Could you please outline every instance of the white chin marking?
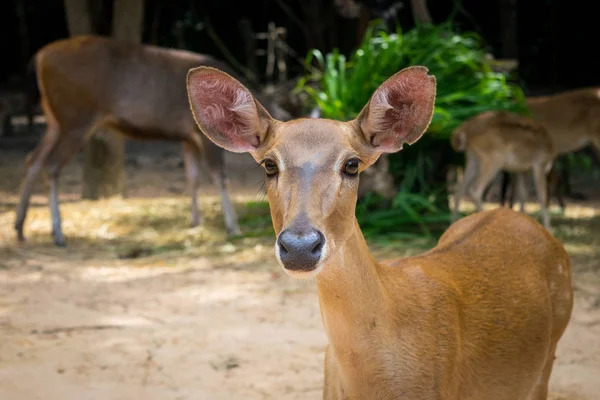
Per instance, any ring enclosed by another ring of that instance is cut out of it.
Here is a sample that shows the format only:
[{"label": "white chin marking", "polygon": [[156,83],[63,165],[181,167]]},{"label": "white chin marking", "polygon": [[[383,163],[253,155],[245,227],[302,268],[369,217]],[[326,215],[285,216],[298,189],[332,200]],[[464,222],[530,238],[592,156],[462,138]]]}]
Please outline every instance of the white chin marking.
[{"label": "white chin marking", "polygon": [[318,265],[315,269],[309,271],[295,270],[289,270],[284,267],[284,271],[291,277],[297,279],[311,279],[315,277],[320,273],[323,268],[323,265],[320,261]]}]

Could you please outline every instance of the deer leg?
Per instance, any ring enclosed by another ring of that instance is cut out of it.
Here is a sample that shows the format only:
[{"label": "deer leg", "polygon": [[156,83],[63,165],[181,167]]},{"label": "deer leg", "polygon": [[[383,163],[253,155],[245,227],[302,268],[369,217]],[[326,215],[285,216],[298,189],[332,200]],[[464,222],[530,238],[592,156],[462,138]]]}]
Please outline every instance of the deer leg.
[{"label": "deer leg", "polygon": [[480,167],[478,176],[475,182],[471,187],[471,196],[476,204],[476,208],[477,212],[481,212],[483,208],[482,195],[485,188],[489,184],[500,169],[500,164],[496,163],[493,160],[489,159],[485,162],[479,162]]},{"label": "deer leg", "polygon": [[550,201],[553,194],[556,198],[563,214],[565,210],[565,203],[563,195],[560,189],[560,178],[555,165],[554,165],[550,171],[547,176],[547,208],[551,207],[550,206]]},{"label": "deer leg", "polygon": [[60,209],[59,210],[58,187],[58,181],[59,173],[58,168],[54,168],[52,172],[49,175],[50,190],[49,191],[49,205],[51,216],[52,233],[54,240],[56,246],[63,247],[66,245],[62,231]]},{"label": "deer leg", "polygon": [[486,188],[482,196],[486,201],[489,201],[490,199],[489,193],[494,184],[493,180]]},{"label": "deer leg", "polygon": [[545,172],[543,166],[539,165],[534,165],[533,170],[533,174],[537,197],[538,201],[540,204],[543,225],[549,230],[550,228],[550,223],[548,214],[546,206],[547,202],[547,177]]},{"label": "deer leg", "polygon": [[226,184],[226,178],[223,169],[217,172],[217,176],[215,179],[219,187],[224,216],[225,224],[227,229],[230,234],[236,236],[241,234],[241,230],[239,226],[236,212],[230,200]]},{"label": "deer leg", "polygon": [[27,214],[33,189],[33,185],[38,177],[42,167],[41,162],[37,160],[27,168],[26,175],[21,186],[19,203],[16,212],[16,219],[14,227],[16,231],[18,240],[23,242],[25,239],[23,232],[23,227]]},{"label": "deer leg", "polygon": [[510,187],[509,208],[513,209],[515,202],[515,197],[516,195],[519,199],[520,194],[518,194],[518,189],[519,191],[518,184],[518,177],[512,177],[514,178],[510,180]]},{"label": "deer leg", "polygon": [[561,191],[556,188],[555,189],[555,194],[557,198],[557,200],[561,209],[561,212],[564,213],[566,208],[564,197]]},{"label": "deer leg", "polygon": [[475,178],[477,174],[478,167],[478,163],[477,159],[474,155],[468,154],[466,156],[466,163],[463,174],[463,178],[458,187],[455,193],[454,198],[453,222],[458,221],[460,200],[462,199]]},{"label": "deer leg", "polygon": [[183,155],[185,167],[187,184],[191,199],[191,220],[192,218],[191,226],[194,227],[199,226],[202,222],[202,216],[199,209],[197,195],[198,185],[199,165],[198,161],[199,153],[194,145],[190,142],[184,141],[182,145]]},{"label": "deer leg", "polygon": [[94,130],[91,125],[84,125],[64,131],[68,133],[58,138],[57,144],[47,158],[45,167],[47,175],[49,179],[49,206],[51,218],[52,234],[56,246],[62,247],[66,246],[65,240],[62,230],[62,224],[59,204],[58,183],[61,170],[81,148],[87,132]]},{"label": "deer leg", "polygon": [[205,151],[205,155],[210,172],[219,188],[225,225],[230,235],[241,235],[241,230],[238,223],[238,218],[234,208],[231,202],[227,188],[227,180],[225,172],[224,150],[218,147],[208,139],[203,140],[203,144]]},{"label": "deer leg", "polygon": [[[500,206],[504,208],[506,201],[506,196],[509,185],[513,183],[509,173],[505,171],[501,171],[501,181],[500,202]],[[510,206],[512,209],[512,197],[510,201]]]},{"label": "deer leg", "polygon": [[24,241],[23,227],[26,218],[35,181],[39,175],[48,155],[52,150],[56,144],[59,132],[56,126],[49,124],[46,134],[36,149],[27,156],[26,161],[27,168],[26,175],[21,186],[19,201],[16,212],[16,219],[14,227],[19,241]]},{"label": "deer leg", "polygon": [[[525,204],[527,197],[528,192],[527,190],[525,181],[526,175],[525,173],[515,173],[516,192],[518,193],[518,199],[520,203],[519,211],[523,213],[525,210]],[[512,198],[515,192],[515,191],[514,188],[511,194]],[[512,199],[511,197],[511,209],[512,207]]]}]

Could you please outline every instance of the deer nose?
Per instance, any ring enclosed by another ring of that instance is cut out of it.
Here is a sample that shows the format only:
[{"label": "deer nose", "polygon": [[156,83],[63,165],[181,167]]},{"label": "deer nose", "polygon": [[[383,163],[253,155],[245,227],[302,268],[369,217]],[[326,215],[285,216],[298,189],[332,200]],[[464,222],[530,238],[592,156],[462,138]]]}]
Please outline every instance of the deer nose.
[{"label": "deer nose", "polygon": [[311,271],[315,269],[321,257],[323,246],[325,241],[323,235],[320,231],[313,229],[295,231],[295,230],[286,229],[278,235],[277,244],[279,248],[279,257],[285,268],[289,270],[298,271]]}]

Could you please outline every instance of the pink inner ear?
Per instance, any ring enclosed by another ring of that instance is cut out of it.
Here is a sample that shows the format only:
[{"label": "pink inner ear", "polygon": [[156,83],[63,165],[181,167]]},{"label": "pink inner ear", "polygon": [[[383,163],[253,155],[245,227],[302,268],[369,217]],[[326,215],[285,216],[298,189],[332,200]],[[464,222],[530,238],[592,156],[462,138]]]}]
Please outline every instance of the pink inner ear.
[{"label": "pink inner ear", "polygon": [[400,150],[403,143],[411,144],[420,138],[429,124],[432,116],[435,98],[435,81],[433,77],[428,76],[425,68],[414,67],[398,73],[383,83],[374,95],[371,101],[368,119],[370,141],[373,146],[388,150]]},{"label": "pink inner ear", "polygon": [[260,145],[260,124],[256,106],[253,97],[246,89],[233,79],[219,72],[203,72],[189,81],[189,86],[194,112],[202,129],[210,136],[219,136],[212,138],[237,151],[249,151],[254,150]]}]

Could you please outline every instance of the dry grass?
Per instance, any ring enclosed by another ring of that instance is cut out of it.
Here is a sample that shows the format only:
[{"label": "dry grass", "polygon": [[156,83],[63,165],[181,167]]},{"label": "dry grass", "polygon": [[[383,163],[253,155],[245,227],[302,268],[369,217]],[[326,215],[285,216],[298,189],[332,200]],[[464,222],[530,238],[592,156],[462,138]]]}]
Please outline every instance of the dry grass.
[{"label": "dry grass", "polygon": [[107,261],[122,259],[141,259],[161,259],[161,255],[171,257],[220,256],[235,253],[238,248],[256,248],[271,240],[271,228],[267,204],[255,203],[250,199],[236,197],[236,206],[245,235],[235,238],[228,238],[223,224],[219,198],[210,196],[201,197],[201,207],[205,221],[200,227],[190,228],[189,197],[177,197],[142,199],[117,199],[69,202],[61,205],[64,233],[67,239],[67,249],[56,249],[52,242],[49,211],[45,206],[31,207],[25,227],[26,242],[18,245],[12,228],[14,221],[14,211],[8,208],[0,212],[0,251],[8,255],[32,252],[50,255],[61,255],[74,260],[99,259]]},{"label": "dry grass", "polygon": [[[273,232],[267,203],[250,196],[233,196],[244,234],[240,237],[228,238],[223,223],[219,198],[215,196],[201,196],[201,208],[205,221],[200,227],[190,228],[189,198],[185,196],[172,197],[114,199],[95,201],[70,201],[61,205],[64,232],[69,246],[65,249],[56,249],[52,242],[48,207],[40,203],[31,208],[25,225],[26,243],[20,244],[16,243],[13,228],[14,216],[13,203],[0,209],[0,252],[10,256],[14,254],[36,253],[66,257],[72,260],[82,260],[99,259],[108,262],[127,259],[137,265],[151,265],[164,259],[183,258],[206,256],[224,257],[231,261],[246,264],[260,252],[260,257],[272,257]],[[563,216],[553,208],[553,233],[564,242],[567,250],[577,261],[578,269],[584,271],[598,268],[597,262],[600,258],[600,210],[594,207],[571,205]],[[384,239],[370,238],[371,246],[378,256],[383,258],[416,254],[432,246],[433,242],[426,240],[403,242],[390,242]],[[527,204],[527,212],[534,214],[537,210],[535,204]],[[472,212],[472,204],[464,203],[463,211]],[[494,207],[488,204],[486,208]]]}]

